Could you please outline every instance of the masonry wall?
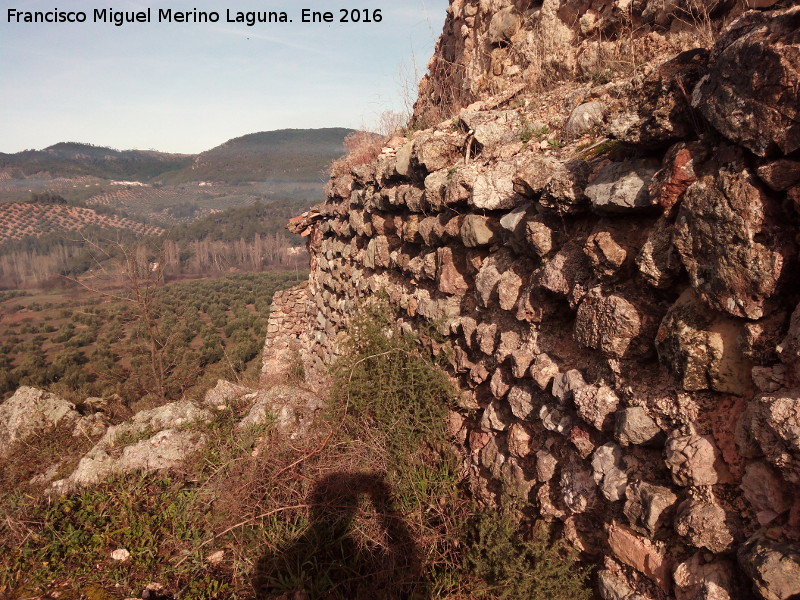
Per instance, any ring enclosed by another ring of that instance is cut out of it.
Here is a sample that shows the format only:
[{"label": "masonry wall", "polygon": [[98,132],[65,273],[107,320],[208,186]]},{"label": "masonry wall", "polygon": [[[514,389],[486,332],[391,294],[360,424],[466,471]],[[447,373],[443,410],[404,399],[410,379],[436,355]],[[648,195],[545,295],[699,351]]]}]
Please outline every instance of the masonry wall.
[{"label": "masonry wall", "polygon": [[[585,556],[601,563],[597,586],[603,599],[789,598],[800,592],[800,332],[797,210],[800,206],[800,7],[721,15],[716,46],[677,51],[675,27],[651,21],[647,35],[663,52],[634,73],[615,73],[611,81],[563,77],[544,90],[525,88],[525,67],[516,71],[510,47],[540,30],[547,11],[513,2],[454,2],[424,89],[437,88],[435,64],[446,46],[470,68],[469,106],[458,107],[458,98],[421,97],[416,115],[419,123],[447,109],[455,113],[432,127],[390,139],[372,162],[333,172],[326,202],[293,221],[290,228],[308,235],[312,270],[307,289],[310,314],[302,348],[310,372],[321,372],[334,358],[350,317],[361,298],[384,292],[409,328],[428,320],[447,337],[453,378],[463,391],[462,405],[450,413],[450,429],[469,469],[472,493],[490,503],[510,495],[538,517],[556,522]],[[572,59],[595,37],[561,20]],[[465,44],[505,56],[503,69],[466,55]],[[586,3],[595,22],[605,14]],[[493,15],[506,14],[505,29]]]}]

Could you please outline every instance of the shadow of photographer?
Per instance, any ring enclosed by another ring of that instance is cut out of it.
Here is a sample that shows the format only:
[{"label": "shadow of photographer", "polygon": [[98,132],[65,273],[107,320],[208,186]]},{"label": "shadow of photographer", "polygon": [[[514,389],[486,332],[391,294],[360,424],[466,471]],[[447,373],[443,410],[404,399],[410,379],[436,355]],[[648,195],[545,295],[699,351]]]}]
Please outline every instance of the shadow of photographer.
[{"label": "shadow of photographer", "polygon": [[284,548],[261,557],[257,564],[253,584],[257,599],[312,600],[322,598],[423,600],[429,597],[423,576],[416,546],[405,523],[393,506],[390,489],[380,473],[333,473],[317,481],[307,502],[311,507],[310,522],[303,535]]}]

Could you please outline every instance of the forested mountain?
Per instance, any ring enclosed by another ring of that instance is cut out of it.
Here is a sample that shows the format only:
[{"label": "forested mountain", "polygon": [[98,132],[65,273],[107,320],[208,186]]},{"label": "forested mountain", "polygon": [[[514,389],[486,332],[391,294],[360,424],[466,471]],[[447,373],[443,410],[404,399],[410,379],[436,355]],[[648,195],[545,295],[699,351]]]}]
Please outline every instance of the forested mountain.
[{"label": "forested mountain", "polygon": [[163,172],[182,168],[192,163],[195,155],[162,153],[154,151],[128,150],[121,151],[110,148],[81,143],[66,142],[56,144],[42,150],[27,150],[13,154],[0,153],[0,171],[7,171],[13,175],[24,176],[45,172],[54,177],[68,177],[91,176],[110,179],[149,179]]},{"label": "forested mountain", "polygon": [[173,183],[199,180],[235,182],[266,180],[300,182],[323,182],[327,179],[325,171],[328,164],[346,152],[342,141],[353,130],[342,128],[327,128],[323,129],[288,129],[255,133],[232,139],[219,146],[197,155],[192,165],[184,168],[177,172],[165,174],[161,179]]},{"label": "forested mountain", "polygon": [[183,183],[191,181],[248,182],[269,180],[299,182],[321,182],[325,180],[324,170],[329,163],[344,153],[343,138],[353,130],[342,128],[291,129],[254,133],[232,139],[216,147],[199,154],[171,154],[154,151],[120,150],[88,144],[71,142],[59,143],[42,150],[27,150],[12,154],[0,153],[0,179],[21,178],[44,173],[54,178],[90,177],[170,183]]}]

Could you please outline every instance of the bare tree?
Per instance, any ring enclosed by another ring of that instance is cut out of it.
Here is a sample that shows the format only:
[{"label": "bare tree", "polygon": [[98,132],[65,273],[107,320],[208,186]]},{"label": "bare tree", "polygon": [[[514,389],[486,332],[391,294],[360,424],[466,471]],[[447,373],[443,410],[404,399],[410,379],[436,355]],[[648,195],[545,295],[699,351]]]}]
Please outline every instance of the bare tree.
[{"label": "bare tree", "polygon": [[94,265],[90,272],[90,277],[96,284],[77,278],[68,278],[90,291],[131,305],[145,334],[149,368],[155,388],[154,392],[162,402],[168,395],[168,384],[171,366],[165,355],[173,337],[161,328],[157,303],[158,288],[163,285],[166,260],[163,244],[157,247],[149,247],[144,243],[126,244],[119,241],[107,241],[103,244],[84,238],[85,242],[92,252]]}]

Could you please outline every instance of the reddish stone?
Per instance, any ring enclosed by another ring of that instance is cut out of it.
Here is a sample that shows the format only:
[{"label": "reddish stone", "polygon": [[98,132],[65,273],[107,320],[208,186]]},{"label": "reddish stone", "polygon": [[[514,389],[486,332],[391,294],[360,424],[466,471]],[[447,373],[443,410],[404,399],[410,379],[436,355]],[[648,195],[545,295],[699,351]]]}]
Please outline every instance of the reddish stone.
[{"label": "reddish stone", "polygon": [[664,591],[669,592],[671,586],[670,577],[670,566],[664,554],[655,547],[652,542],[637,535],[630,528],[613,521],[607,528],[608,542],[615,556],[622,562],[628,565],[652,580]]}]

